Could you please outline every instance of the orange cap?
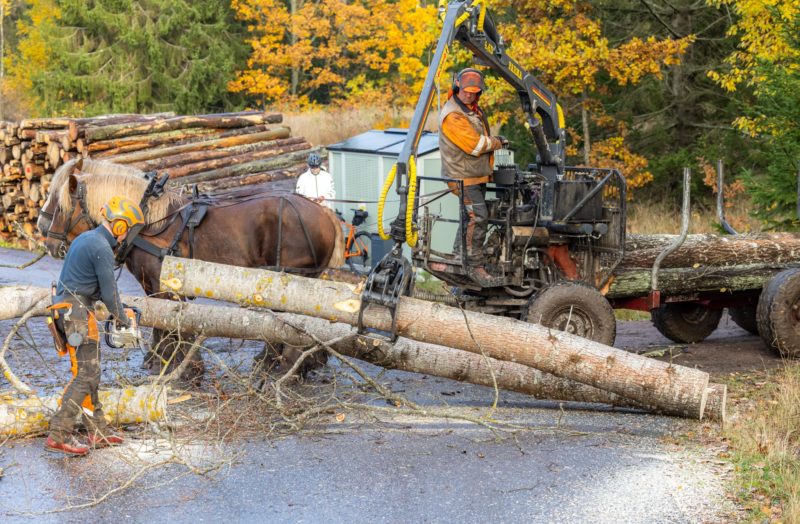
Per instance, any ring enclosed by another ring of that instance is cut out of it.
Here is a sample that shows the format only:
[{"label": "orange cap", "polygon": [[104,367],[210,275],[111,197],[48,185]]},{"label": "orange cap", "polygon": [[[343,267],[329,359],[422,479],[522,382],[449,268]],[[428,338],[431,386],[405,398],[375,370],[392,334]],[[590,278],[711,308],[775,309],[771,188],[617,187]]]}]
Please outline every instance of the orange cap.
[{"label": "orange cap", "polygon": [[473,69],[466,69],[459,74],[457,82],[459,89],[472,93],[481,93],[485,88],[484,82],[481,73]]}]

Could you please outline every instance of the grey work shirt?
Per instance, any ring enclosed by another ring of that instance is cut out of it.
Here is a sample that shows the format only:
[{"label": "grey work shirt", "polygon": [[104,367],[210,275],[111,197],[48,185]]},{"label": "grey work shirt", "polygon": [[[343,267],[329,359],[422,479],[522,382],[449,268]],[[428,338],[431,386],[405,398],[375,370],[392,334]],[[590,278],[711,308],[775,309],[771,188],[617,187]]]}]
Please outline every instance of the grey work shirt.
[{"label": "grey work shirt", "polygon": [[102,300],[109,312],[123,324],[128,323],[123,309],[114,275],[114,255],[113,250],[117,245],[116,238],[102,225],[92,230],[82,233],[73,241],[67,253],[57,285],[57,300],[70,295],[84,297],[93,303],[98,300]]}]

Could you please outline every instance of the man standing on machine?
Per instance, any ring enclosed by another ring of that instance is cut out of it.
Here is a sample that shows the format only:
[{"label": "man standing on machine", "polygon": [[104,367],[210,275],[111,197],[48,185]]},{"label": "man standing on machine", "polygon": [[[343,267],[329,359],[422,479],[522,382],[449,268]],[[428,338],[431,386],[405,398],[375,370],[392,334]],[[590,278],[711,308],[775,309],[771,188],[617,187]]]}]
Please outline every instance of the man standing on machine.
[{"label": "man standing on machine", "polygon": [[[467,214],[466,235],[466,254],[469,278],[482,287],[495,287],[502,284],[502,279],[491,275],[484,266],[486,262],[483,250],[487,229],[488,211],[485,200],[486,184],[491,176],[494,163],[494,151],[507,146],[508,142],[503,136],[490,136],[490,130],[485,112],[479,107],[478,102],[485,87],[483,76],[477,69],[467,68],[457,74],[452,87],[452,94],[444,106],[439,117],[439,143],[444,177],[463,181],[463,199]],[[461,223],[455,240],[454,251],[461,252]],[[457,194],[458,188],[457,183],[448,183],[449,187]]]}]

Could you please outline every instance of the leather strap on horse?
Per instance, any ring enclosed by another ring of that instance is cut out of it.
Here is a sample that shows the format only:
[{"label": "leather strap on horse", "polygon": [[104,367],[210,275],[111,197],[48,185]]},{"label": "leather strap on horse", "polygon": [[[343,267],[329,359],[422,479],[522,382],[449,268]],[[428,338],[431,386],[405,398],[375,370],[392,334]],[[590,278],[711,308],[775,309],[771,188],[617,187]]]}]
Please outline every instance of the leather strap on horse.
[{"label": "leather strap on horse", "polygon": [[[278,239],[276,251],[276,265],[262,267],[265,269],[298,273],[318,273],[323,268],[320,264],[308,229],[300,213],[292,202],[281,195],[279,202],[278,219]],[[284,204],[287,202],[294,212],[303,231],[308,246],[315,264],[315,268],[289,268],[283,267],[281,263],[283,230],[283,216]]]}]

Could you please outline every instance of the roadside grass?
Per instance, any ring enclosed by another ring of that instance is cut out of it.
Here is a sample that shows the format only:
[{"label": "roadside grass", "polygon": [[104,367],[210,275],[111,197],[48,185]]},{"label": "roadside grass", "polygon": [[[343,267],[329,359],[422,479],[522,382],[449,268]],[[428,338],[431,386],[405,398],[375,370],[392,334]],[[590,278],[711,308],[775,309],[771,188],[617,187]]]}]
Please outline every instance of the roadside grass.
[{"label": "roadside grass", "polygon": [[[680,233],[681,212],[679,199],[668,199],[663,200],[643,199],[629,202],[626,225],[628,234],[676,234]],[[709,207],[703,203],[693,202],[690,220],[690,233],[696,234],[703,233],[721,233],[722,230],[718,223],[715,208]],[[743,199],[732,202],[733,206],[726,210],[726,220],[739,232],[756,232],[760,230],[759,222],[748,215],[749,203]]]},{"label": "roadside grass", "polygon": [[316,146],[326,146],[367,131],[374,129],[387,129],[393,127],[406,127],[411,115],[410,110],[398,110],[388,107],[356,107],[328,108],[300,113],[284,112],[284,123],[291,128],[293,136],[303,136],[312,144]]},{"label": "roadside grass", "polygon": [[767,522],[800,523],[800,364],[788,362],[783,369],[766,375],[758,374],[756,379],[732,379],[730,385],[732,397],[739,397],[737,411],[723,434],[730,447],[730,460],[735,468],[734,494],[740,505],[747,511],[746,518],[748,522]]}]

